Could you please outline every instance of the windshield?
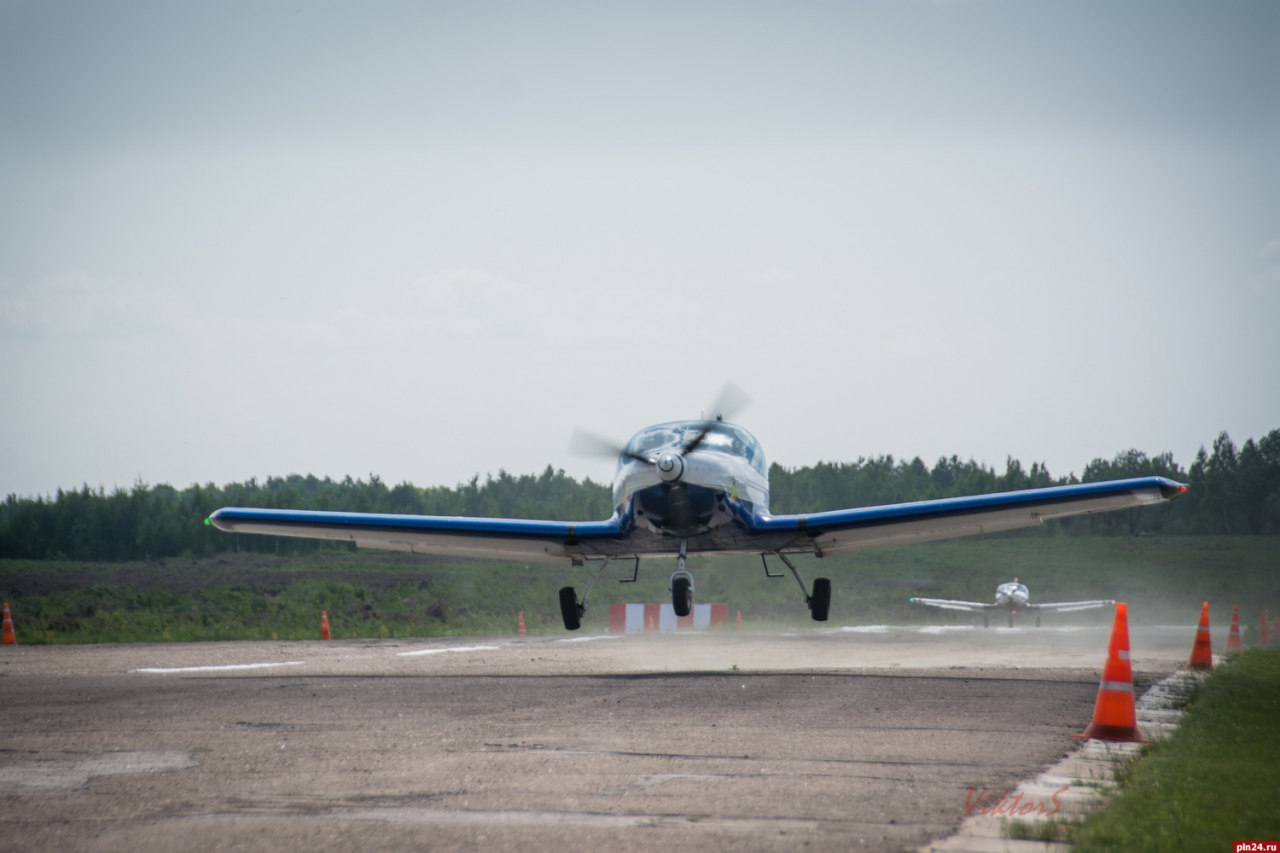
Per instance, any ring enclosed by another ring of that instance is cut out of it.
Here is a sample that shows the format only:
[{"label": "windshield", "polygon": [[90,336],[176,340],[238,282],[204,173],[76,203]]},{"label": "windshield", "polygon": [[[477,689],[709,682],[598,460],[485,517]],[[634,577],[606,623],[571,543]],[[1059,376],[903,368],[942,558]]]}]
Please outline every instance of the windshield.
[{"label": "windshield", "polygon": [[[751,434],[739,427],[722,423],[714,423],[698,450],[712,450],[731,454],[743,458],[760,473],[767,476],[765,458],[758,442]],[[677,422],[648,428],[635,435],[625,447],[628,452],[636,454],[649,454],[664,448],[681,446],[690,441],[706,426],[706,422]],[[619,460],[619,469],[625,462],[625,456]]]}]

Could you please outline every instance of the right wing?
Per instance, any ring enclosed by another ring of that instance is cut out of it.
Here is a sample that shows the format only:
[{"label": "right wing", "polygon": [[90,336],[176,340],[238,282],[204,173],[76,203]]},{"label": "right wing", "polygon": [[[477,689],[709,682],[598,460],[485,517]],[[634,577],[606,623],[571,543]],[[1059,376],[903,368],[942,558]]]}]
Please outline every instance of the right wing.
[{"label": "right wing", "polygon": [[1159,476],[1072,485],[862,508],[776,516],[758,512],[750,521],[750,533],[765,545],[759,550],[812,551],[820,556],[1037,526],[1044,520],[1162,503],[1186,492],[1186,486]]},{"label": "right wing", "polygon": [[982,611],[996,609],[998,605],[991,603],[985,603],[923,598],[910,598],[908,602],[947,609],[966,611]]},{"label": "right wing", "polygon": [[1028,609],[1043,610],[1054,610],[1060,612],[1069,612],[1086,609],[1097,608],[1116,604],[1116,600],[1090,600],[1086,601],[1039,604],[1028,604],[1024,606]]}]

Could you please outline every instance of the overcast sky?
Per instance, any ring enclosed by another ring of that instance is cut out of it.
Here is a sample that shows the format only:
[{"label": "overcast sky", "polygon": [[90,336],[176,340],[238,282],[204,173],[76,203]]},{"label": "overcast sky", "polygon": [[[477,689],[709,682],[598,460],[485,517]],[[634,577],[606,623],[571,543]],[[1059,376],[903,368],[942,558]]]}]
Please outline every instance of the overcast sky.
[{"label": "overcast sky", "polygon": [[1172,452],[1184,465],[1223,428],[1240,441],[1280,425],[1280,4],[1236,2],[510,3],[0,2],[0,494],[46,494],[59,487],[226,481],[296,472],[451,485],[479,473],[557,468],[607,481],[613,465],[567,455],[575,426],[623,440],[648,423],[698,416],[730,378],[755,399],[738,420],[786,467],[879,454],[971,457],[1003,469],[1006,454],[1063,475],[1127,447]]}]

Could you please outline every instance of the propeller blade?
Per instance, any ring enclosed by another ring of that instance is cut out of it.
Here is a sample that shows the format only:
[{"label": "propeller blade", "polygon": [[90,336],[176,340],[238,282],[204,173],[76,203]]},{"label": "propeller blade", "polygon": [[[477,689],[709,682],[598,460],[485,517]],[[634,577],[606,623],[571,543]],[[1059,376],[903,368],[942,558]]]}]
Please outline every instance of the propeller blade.
[{"label": "propeller blade", "polygon": [[654,461],[647,457],[628,452],[623,446],[609,440],[584,431],[577,428],[572,434],[569,446],[569,452],[573,455],[616,459],[621,456],[630,459],[647,463],[652,465]]},{"label": "propeller blade", "polygon": [[732,420],[735,415],[747,407],[752,400],[741,387],[729,380],[725,385],[711,407],[711,418],[695,436],[684,444],[681,451],[682,456],[692,452],[700,446],[714,427],[716,417],[721,417],[726,421]]}]

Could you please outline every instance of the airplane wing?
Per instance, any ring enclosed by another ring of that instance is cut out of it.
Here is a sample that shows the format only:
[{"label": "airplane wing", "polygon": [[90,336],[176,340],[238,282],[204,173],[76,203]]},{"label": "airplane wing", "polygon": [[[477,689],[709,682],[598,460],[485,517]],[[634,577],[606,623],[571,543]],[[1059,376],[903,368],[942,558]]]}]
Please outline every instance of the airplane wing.
[{"label": "airplane wing", "polygon": [[754,538],[768,550],[811,551],[821,556],[1035,526],[1049,519],[1157,504],[1183,494],[1186,486],[1158,476],[983,495],[805,514],[772,516],[758,512],[750,521]]},{"label": "airplane wing", "polygon": [[585,542],[616,540],[624,536],[618,518],[597,522],[572,522],[524,520],[244,508],[225,508],[216,511],[205,521],[223,531],[323,539],[353,542],[359,547],[506,560],[546,562],[565,564],[581,563],[581,547]]},{"label": "airplane wing", "polygon": [[910,598],[908,602],[947,609],[966,611],[980,611],[996,609],[998,605],[990,603],[971,602],[925,598]]},{"label": "airplane wing", "polygon": [[1069,612],[1086,609],[1097,608],[1116,604],[1115,600],[1092,600],[1088,601],[1057,603],[1035,604],[1029,603],[1023,606],[1027,609],[1040,610],[1053,610],[1061,612]]}]

